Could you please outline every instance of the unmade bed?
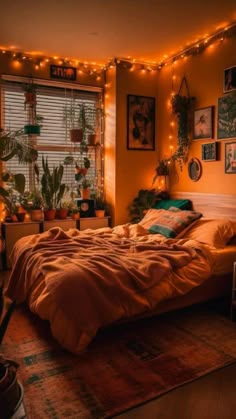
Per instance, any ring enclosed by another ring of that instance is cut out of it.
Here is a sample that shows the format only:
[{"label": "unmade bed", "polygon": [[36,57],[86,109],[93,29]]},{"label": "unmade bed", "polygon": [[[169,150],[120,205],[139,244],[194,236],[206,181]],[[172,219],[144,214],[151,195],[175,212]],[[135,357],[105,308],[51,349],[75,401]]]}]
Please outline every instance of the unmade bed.
[{"label": "unmade bed", "polygon": [[127,224],[115,227],[81,231],[72,228],[65,232],[57,226],[44,233],[25,237],[17,241],[11,256],[13,268],[5,289],[5,295],[18,303],[27,302],[31,311],[49,321],[52,333],[62,346],[75,353],[85,350],[100,329],[117,322],[168,310],[228,293],[236,254],[236,247],[234,243],[235,225],[228,220],[205,220],[193,219],[190,224],[174,237],[167,237],[158,232],[152,233],[154,225],[158,231],[160,217],[172,212],[163,210],[150,210],[139,224]]}]

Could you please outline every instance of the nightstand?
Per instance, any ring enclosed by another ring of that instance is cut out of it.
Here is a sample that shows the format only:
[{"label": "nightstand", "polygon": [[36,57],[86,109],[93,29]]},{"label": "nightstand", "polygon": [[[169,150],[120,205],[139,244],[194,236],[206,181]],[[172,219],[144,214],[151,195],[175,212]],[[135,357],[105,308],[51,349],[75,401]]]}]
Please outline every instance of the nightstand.
[{"label": "nightstand", "polygon": [[236,320],[236,262],[234,262],[233,271],[232,291],[231,309],[231,320],[234,321]]}]

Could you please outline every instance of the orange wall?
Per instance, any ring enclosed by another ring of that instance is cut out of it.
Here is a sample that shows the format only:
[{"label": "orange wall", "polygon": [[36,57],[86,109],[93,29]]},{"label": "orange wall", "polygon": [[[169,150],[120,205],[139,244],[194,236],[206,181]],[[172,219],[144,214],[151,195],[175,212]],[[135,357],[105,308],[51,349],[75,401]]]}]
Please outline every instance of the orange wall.
[{"label": "orange wall", "polygon": [[[110,79],[108,71],[108,87],[106,91],[108,95],[112,92],[112,97],[115,97],[116,107],[116,112],[115,119],[116,123],[115,146],[115,159],[113,168],[110,164],[111,173],[106,172],[106,176],[113,177],[115,172],[115,185],[113,197],[114,213],[113,224],[121,224],[129,221],[128,212],[127,208],[140,189],[147,189],[151,188],[152,178],[153,178],[157,160],[157,146],[155,151],[149,151],[127,150],[127,95],[130,94],[156,97],[157,93],[157,75],[156,71],[143,73],[139,70],[132,72],[118,64],[115,70],[109,70],[116,73],[115,81]],[[106,133],[106,148],[108,139]],[[109,105],[106,108],[109,114]]]},{"label": "orange wall", "polygon": [[[177,93],[182,77],[186,76],[191,96],[196,96],[196,109],[215,105],[214,138],[219,144],[219,161],[211,162],[206,162],[202,161],[202,175],[198,182],[191,181],[188,176],[187,163],[183,168],[182,173],[178,168],[175,174],[172,170],[171,183],[171,191],[179,191],[228,194],[236,194],[236,175],[224,174],[224,145],[226,141],[231,142],[236,140],[236,138],[225,140],[217,140],[217,108],[218,98],[223,95],[223,73],[225,68],[236,65],[236,55],[235,38],[228,38],[223,43],[211,48],[208,47],[202,54],[189,57],[185,60],[179,60],[176,65],[170,65],[163,68],[160,72],[158,84],[158,118],[159,124],[158,133],[161,140],[161,151],[163,156],[169,156],[170,152],[169,148],[170,142],[169,138],[170,130],[170,110],[166,104],[171,95],[172,75],[177,76],[174,80],[174,93]],[[201,160],[201,144],[213,141],[211,140],[196,140],[192,142],[189,158],[195,157]],[[176,147],[176,134],[175,132],[174,143]],[[182,94],[186,94],[185,90]]]}]

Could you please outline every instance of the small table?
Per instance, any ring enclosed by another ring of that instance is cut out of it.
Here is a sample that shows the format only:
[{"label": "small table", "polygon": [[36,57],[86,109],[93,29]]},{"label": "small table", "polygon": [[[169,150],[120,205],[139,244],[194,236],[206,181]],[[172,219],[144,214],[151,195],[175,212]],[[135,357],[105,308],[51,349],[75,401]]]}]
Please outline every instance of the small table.
[{"label": "small table", "polygon": [[231,320],[234,321],[236,320],[236,315],[235,317],[236,311],[236,262],[234,262],[233,271],[232,291],[231,309]]}]

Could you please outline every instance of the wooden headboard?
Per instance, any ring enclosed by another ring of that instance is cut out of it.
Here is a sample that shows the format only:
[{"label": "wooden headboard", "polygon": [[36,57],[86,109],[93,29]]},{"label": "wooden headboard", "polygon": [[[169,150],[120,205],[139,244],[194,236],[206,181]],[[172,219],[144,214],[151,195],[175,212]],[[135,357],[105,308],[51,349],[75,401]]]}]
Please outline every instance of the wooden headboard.
[{"label": "wooden headboard", "polygon": [[236,195],[212,194],[203,193],[185,192],[175,192],[171,194],[171,198],[176,199],[189,199],[192,203],[193,209],[202,213],[204,217],[215,218],[227,218],[236,221]]}]

